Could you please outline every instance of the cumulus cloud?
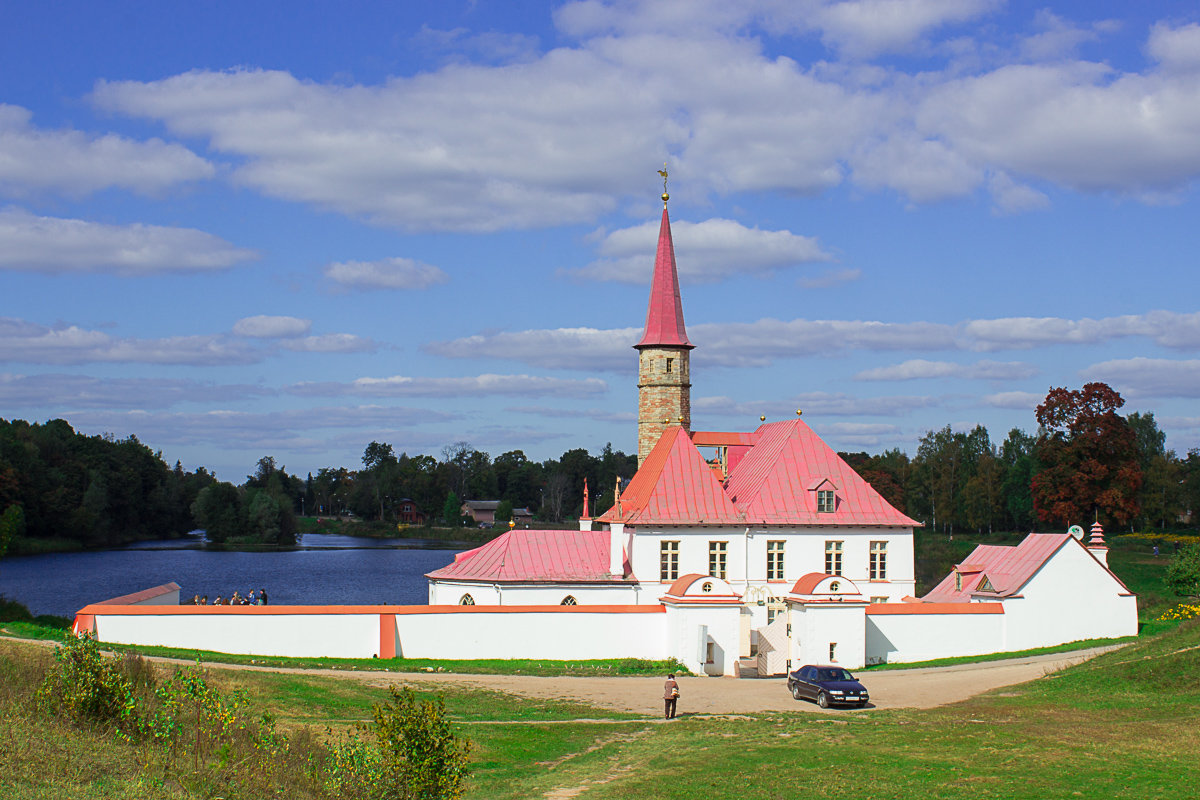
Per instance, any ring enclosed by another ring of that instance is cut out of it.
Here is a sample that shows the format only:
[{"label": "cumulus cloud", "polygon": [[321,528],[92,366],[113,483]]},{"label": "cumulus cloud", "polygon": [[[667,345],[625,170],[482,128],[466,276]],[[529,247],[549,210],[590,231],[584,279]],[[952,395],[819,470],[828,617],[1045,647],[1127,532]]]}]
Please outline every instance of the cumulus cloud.
[{"label": "cumulus cloud", "polygon": [[1152,27],[1146,48],[1148,54],[1166,68],[1175,71],[1191,71],[1200,70],[1200,24],[1192,23],[1178,27],[1173,27],[1166,23],[1160,21]]},{"label": "cumulus cloud", "polygon": [[[926,48],[920,70],[831,61],[808,64],[770,54],[772,37],[817,31],[839,53],[853,57],[912,48],[935,31],[981,17],[998,4],[987,0],[868,0],[740,3],[658,1],[570,3],[557,11],[555,21],[576,41],[502,65],[460,62],[374,85],[321,84],[270,70],[195,71],[155,81],[100,81],[92,96],[100,108],[162,122],[173,134],[204,139],[212,152],[229,156],[233,180],[269,195],[406,229],[488,231],[587,222],[620,207],[633,187],[645,187],[647,167],[671,160],[679,198],[767,190],[813,194],[849,180],[862,188],[895,190],[910,201],[929,202],[989,189],[1004,214],[1041,206],[1049,186],[1150,198],[1183,191],[1200,176],[1200,137],[1194,136],[1200,105],[1200,75],[1189,69],[1193,26],[1154,28],[1146,47],[1158,61],[1140,72],[1124,71],[1071,56],[1077,44],[1105,33],[1105,22],[1082,27],[1042,14],[1018,64],[956,58],[954,47]],[[1012,46],[996,31],[971,30],[994,50]]]},{"label": "cumulus cloud", "polygon": [[242,343],[216,335],[179,336],[155,339],[123,338],[114,337],[102,331],[90,330],[73,325],[50,327],[15,318],[0,318],[0,361],[51,364],[124,363],[167,364],[205,366],[252,363],[261,360],[261,354]]},{"label": "cumulus cloud", "polygon": [[938,406],[940,402],[936,398],[925,396],[858,397],[842,393],[811,392],[798,394],[781,401],[760,401],[740,402],[726,396],[713,396],[694,399],[692,404],[694,415],[698,413],[758,419],[759,416],[766,416],[768,421],[794,417],[797,409],[804,411],[804,420],[811,425],[817,425],[813,418],[847,416],[902,416],[918,409]]},{"label": "cumulus cloud", "polygon": [[238,336],[267,339],[300,337],[308,333],[312,324],[310,320],[287,316],[256,315],[238,320],[233,327],[233,333]]},{"label": "cumulus cloud", "polygon": [[36,408],[43,412],[48,406],[66,410],[108,408],[150,409],[165,408],[182,403],[209,402],[225,403],[243,399],[273,395],[275,391],[260,386],[242,385],[228,385],[184,379],[144,378],[113,378],[66,374],[47,374],[29,375],[0,373],[0,403],[9,408]]},{"label": "cumulus cloud", "polygon": [[1025,379],[1037,374],[1037,369],[1031,365],[1019,362],[997,362],[984,360],[971,364],[961,364],[949,362],[914,359],[897,364],[865,370],[855,375],[855,379],[867,381],[895,381],[940,378],[975,379],[996,381]]},{"label": "cumulus cloud", "polygon": [[579,397],[601,394],[607,391],[607,383],[597,378],[570,380],[527,375],[484,374],[470,377],[444,378],[394,376],[383,378],[363,377],[347,383],[329,382],[302,382],[289,387],[288,391],[293,394],[307,396],[422,397],[446,397],[514,395]]},{"label": "cumulus cloud", "polygon": [[94,136],[73,130],[43,130],[33,126],[31,112],[19,106],[0,104],[0,193],[18,196],[48,191],[78,196],[113,187],[127,189],[146,194],[155,193],[180,182],[211,178],[215,172],[214,166],[179,144],[169,144],[157,139],[141,142],[112,134]]},{"label": "cumulus cloud", "polygon": [[[769,231],[746,227],[736,221],[716,218],[697,223],[672,221],[672,235],[679,275],[696,283],[713,282],[744,274],[770,275],[776,270],[813,262],[831,260],[831,256],[820,247],[815,238],[797,235],[785,230]],[[570,273],[585,279],[645,284],[653,270],[655,251],[660,225],[656,221],[604,234],[597,248],[603,258]]]},{"label": "cumulus cloud", "polygon": [[46,273],[73,273],[102,272],[128,276],[220,270],[257,257],[254,251],[237,247],[215,236],[198,230],[139,224],[115,225],[72,219],[38,216],[19,209],[0,209],[0,270],[16,270]]},{"label": "cumulus cloud", "polygon": [[284,349],[299,352],[326,353],[340,353],[373,352],[379,348],[378,343],[370,339],[346,333],[333,333],[286,340],[280,343]]},{"label": "cumulus cloud", "polygon": [[450,358],[487,358],[508,359],[543,368],[577,368],[585,362],[590,369],[624,371],[632,370],[631,349],[641,329],[629,328],[613,329],[571,328],[565,329],[533,330],[479,334],[448,341],[427,343],[421,348],[429,354]]},{"label": "cumulus cloud", "polygon": [[330,264],[324,270],[325,276],[342,287],[356,289],[424,289],[449,281],[449,276],[437,267],[407,258],[390,258],[371,262],[352,261]]},{"label": "cumulus cloud", "polygon": [[1090,379],[1099,379],[1111,384],[1125,394],[1140,397],[1182,397],[1193,398],[1200,397],[1200,360],[1176,360],[1140,357],[1111,360],[1094,364],[1080,371],[1080,375]]},{"label": "cumulus cloud", "polygon": [[1038,318],[1020,317],[970,321],[963,326],[964,345],[979,350],[1023,349],[1060,344],[1094,344],[1115,339],[1136,336],[1145,337],[1164,347],[1184,349],[1200,348],[1200,312],[1184,313],[1157,310],[1141,314],[1096,319],[1084,318],[1076,320],[1051,317]]},{"label": "cumulus cloud", "polygon": [[1043,394],[1020,391],[1009,391],[986,395],[983,399],[983,404],[998,408],[1020,410],[1033,410],[1046,399]]}]

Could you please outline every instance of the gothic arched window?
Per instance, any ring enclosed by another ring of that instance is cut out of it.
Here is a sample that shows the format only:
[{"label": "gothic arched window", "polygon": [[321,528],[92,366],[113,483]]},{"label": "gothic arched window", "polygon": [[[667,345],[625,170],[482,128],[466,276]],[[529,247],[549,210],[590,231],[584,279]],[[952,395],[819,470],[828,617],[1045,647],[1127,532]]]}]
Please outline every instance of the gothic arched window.
[{"label": "gothic arched window", "polygon": [[577,606],[577,600],[572,595],[568,595],[561,601],[560,605],[567,606]]},{"label": "gothic arched window", "polygon": [[476,604],[472,596],[469,593],[462,595],[459,601],[459,605],[468,606],[472,606]]}]

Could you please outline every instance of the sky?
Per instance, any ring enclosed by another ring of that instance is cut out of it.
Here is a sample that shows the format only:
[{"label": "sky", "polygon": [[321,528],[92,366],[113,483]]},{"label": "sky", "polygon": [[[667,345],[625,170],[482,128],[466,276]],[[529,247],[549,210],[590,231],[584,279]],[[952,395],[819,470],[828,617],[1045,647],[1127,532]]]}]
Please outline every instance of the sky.
[{"label": "sky", "polygon": [[328,466],[356,468],[369,441],[434,456],[460,440],[495,456],[514,449],[540,461],[574,448],[636,450],[636,351],[646,312],[666,163],[675,246],[692,357],[692,421],[695,430],[747,430],[797,411],[835,449],[909,452],[930,429],[986,426],[997,443],[1014,427],[1036,431],[1035,408],[1051,387],[1106,381],[1126,398],[1125,412],[1152,412],[1177,453],[1200,446],[1200,306],[1195,275],[1200,204],[1200,11],[1194,2],[1003,2],[999,0],[585,0],[569,2],[21,2],[0,0],[0,419],[66,419],[81,433],[137,437],[166,458],[240,483],[264,455],[300,475]]}]

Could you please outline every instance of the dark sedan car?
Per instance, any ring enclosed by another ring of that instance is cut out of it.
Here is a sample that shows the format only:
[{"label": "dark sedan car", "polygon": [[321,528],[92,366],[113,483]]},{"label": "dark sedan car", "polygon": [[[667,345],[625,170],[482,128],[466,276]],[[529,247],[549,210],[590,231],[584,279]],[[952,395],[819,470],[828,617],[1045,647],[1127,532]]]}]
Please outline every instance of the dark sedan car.
[{"label": "dark sedan car", "polygon": [[827,708],[831,705],[851,705],[859,707],[865,706],[869,700],[868,691],[848,671],[840,667],[806,665],[789,673],[787,680],[788,687],[795,699],[813,699],[821,708]]}]

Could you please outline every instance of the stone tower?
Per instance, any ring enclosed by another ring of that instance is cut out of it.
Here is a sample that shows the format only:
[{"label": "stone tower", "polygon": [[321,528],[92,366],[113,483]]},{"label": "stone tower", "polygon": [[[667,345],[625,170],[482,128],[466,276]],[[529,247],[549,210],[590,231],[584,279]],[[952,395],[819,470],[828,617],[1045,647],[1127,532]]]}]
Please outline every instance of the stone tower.
[{"label": "stone tower", "polygon": [[670,225],[666,204],[669,195],[663,192],[664,205],[644,334],[635,346],[639,353],[639,374],[638,453],[640,466],[668,425],[679,425],[690,431],[690,352],[693,348],[686,334]]}]

